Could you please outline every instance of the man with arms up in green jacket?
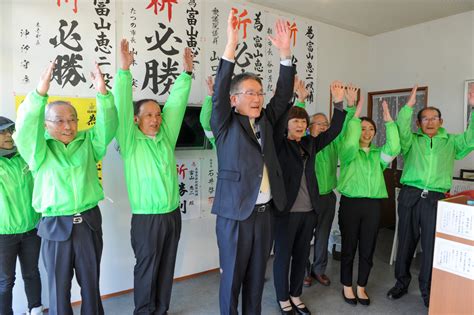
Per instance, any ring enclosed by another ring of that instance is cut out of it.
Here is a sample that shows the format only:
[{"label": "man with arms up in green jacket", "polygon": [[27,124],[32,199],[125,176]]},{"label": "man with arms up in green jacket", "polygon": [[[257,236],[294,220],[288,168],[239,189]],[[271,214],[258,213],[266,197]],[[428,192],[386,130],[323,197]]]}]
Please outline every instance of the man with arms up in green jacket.
[{"label": "man with arms up in green jacket", "polygon": [[[401,180],[403,185],[398,198],[398,214],[399,218],[398,235],[398,247],[395,270],[396,285],[387,292],[387,297],[391,299],[397,299],[406,294],[411,279],[410,266],[418,241],[421,237],[422,252],[419,279],[419,286],[425,306],[429,306],[435,232],[437,208],[437,203],[451,187],[454,160],[462,159],[474,149],[474,121],[472,112],[468,129],[462,134],[448,134],[445,129],[441,127],[443,122],[439,109],[432,107],[421,109],[417,116],[418,131],[413,133],[411,129],[411,123],[413,112],[413,107],[416,103],[416,97],[417,85],[412,91],[407,104],[400,110],[397,121],[403,157],[405,162]],[[474,106],[474,92],[471,88],[469,96],[470,106]]]},{"label": "man with arms up in green jacket", "polygon": [[98,65],[91,75],[96,91],[97,112],[95,126],[88,130],[78,132],[78,121],[76,109],[68,102],[58,100],[47,105],[49,88],[54,66],[53,61],[42,75],[36,90],[29,93],[18,109],[18,118],[14,138],[20,153],[31,169],[34,179],[33,202],[34,209],[43,214],[38,229],[38,235],[42,237],[42,255],[48,275],[49,301],[49,314],[69,315],[73,313],[70,302],[71,281],[74,273],[81,288],[82,305],[81,310],[82,314],[104,314],[99,289],[100,262],[103,247],[100,210],[97,203],[105,197],[98,176],[96,163],[104,157],[108,145],[115,135],[117,124],[117,115],[112,94],[108,92]]},{"label": "man with arms up in green jacket", "polygon": [[33,178],[25,162],[17,152],[12,137],[14,129],[14,123],[10,119],[0,116],[0,314],[12,315],[12,294],[15,278],[15,273],[17,257],[19,257],[28,305],[29,314],[42,314],[41,295],[41,281],[38,266],[41,239],[37,235],[36,225],[40,218],[40,214],[35,212],[32,205]]},{"label": "man with arms up in green jacket", "polygon": [[136,260],[134,271],[134,297],[135,307],[134,314],[166,314],[169,307],[178,244],[181,231],[181,215],[179,207],[179,195],[178,182],[174,152],[191,89],[193,62],[193,56],[190,48],[185,48],[183,59],[184,72],[177,78],[162,111],[155,100],[148,99],[137,101],[134,106],[132,98],[132,76],[129,69],[133,61],[133,55],[129,50],[128,40],[123,39],[121,43],[121,68],[115,77],[114,92],[119,118],[119,126],[116,137],[120,147],[120,153],[124,161],[125,175],[132,212],[131,233],[131,241]]}]

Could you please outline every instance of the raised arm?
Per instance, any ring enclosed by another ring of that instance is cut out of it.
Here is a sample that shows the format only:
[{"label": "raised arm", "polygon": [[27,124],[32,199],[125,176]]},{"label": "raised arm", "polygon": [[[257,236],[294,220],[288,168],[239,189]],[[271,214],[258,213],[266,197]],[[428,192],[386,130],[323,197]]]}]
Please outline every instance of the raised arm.
[{"label": "raised arm", "polygon": [[295,104],[295,106],[302,107],[300,108],[305,108],[305,102],[310,93],[309,92],[306,88],[305,83],[304,81],[299,79],[298,76],[295,76],[294,89],[294,93],[296,94],[297,98]]},{"label": "raised arm", "polygon": [[113,93],[118,115],[118,119],[119,123],[116,134],[116,138],[120,146],[120,151],[122,155],[126,155],[129,152],[133,151],[134,139],[134,118],[133,97],[132,86],[133,80],[130,68],[133,62],[133,54],[129,49],[129,43],[126,39],[122,39],[120,45],[120,63],[121,65],[114,79]]},{"label": "raised arm", "polygon": [[348,163],[355,158],[360,146],[359,141],[362,131],[361,125],[361,121],[359,118],[362,111],[363,97],[361,97],[357,105],[356,109],[354,113],[354,117],[347,123],[347,128],[344,136],[341,140],[338,147],[338,153],[341,163]]},{"label": "raised arm", "polygon": [[32,170],[37,170],[43,161],[46,155],[47,146],[45,136],[45,108],[48,98],[47,93],[49,89],[53,71],[55,66],[54,60],[44,71],[40,77],[36,90],[29,93],[18,109],[16,125],[16,130],[13,136],[14,140],[19,152]]},{"label": "raised arm", "polygon": [[277,20],[275,24],[274,31],[275,37],[269,35],[269,38],[272,43],[279,51],[280,59],[281,59],[279,76],[275,93],[266,108],[266,114],[271,124],[274,125],[286,111],[293,95],[293,91],[295,76],[295,67],[292,66],[291,59],[290,39],[291,35],[289,27],[287,22],[283,20]]},{"label": "raised arm", "polygon": [[231,116],[230,87],[232,77],[235,65],[235,51],[238,43],[238,39],[237,19],[232,11],[230,11],[227,22],[227,42],[223,56],[220,60],[215,80],[214,91],[212,99],[211,128],[215,139],[227,126]]},{"label": "raised arm", "polygon": [[206,136],[211,143],[214,148],[215,146],[215,139],[211,129],[210,122],[212,111],[212,98],[214,86],[214,82],[212,76],[208,76],[206,80],[206,84],[208,89],[208,94],[205,98],[200,112],[200,122]]},{"label": "raised arm", "polygon": [[192,73],[194,56],[190,48],[186,47],[183,53],[183,60],[184,70],[176,80],[172,88],[169,96],[164,106],[162,115],[163,121],[162,120],[163,131],[168,138],[173,147],[175,146],[178,138],[184,116],[190,93],[192,81],[192,76],[188,73]]},{"label": "raised arm", "polygon": [[409,98],[405,106],[400,110],[396,123],[398,128],[400,140],[401,150],[402,154],[406,154],[411,147],[413,139],[412,134],[411,125],[413,113],[413,108],[416,103],[416,94],[418,86],[419,85],[415,85],[412,90],[410,94]]},{"label": "raised arm", "polygon": [[386,130],[386,142],[383,146],[380,154],[382,166],[385,168],[393,161],[400,152],[401,149],[400,144],[400,140],[397,127],[391,116],[388,106],[387,102],[383,101],[382,105],[383,109],[383,117],[385,122]]},{"label": "raised arm", "polygon": [[274,46],[279,50],[280,60],[280,70],[275,93],[266,108],[266,113],[269,120],[274,126],[277,123],[283,114],[289,109],[288,105],[293,95],[293,91],[295,76],[295,69],[291,63],[291,52],[290,45],[291,41],[290,39],[291,35],[288,24],[286,21],[280,19],[276,21],[274,28],[274,37],[270,35],[268,37]]},{"label": "raised arm", "polygon": [[461,159],[474,150],[474,84],[471,84],[468,93],[468,102],[471,107],[471,111],[470,121],[467,130],[463,133],[455,136],[455,146],[456,154],[455,159]]},{"label": "raised arm", "polygon": [[[345,92],[344,92],[347,103],[346,112],[347,112],[344,123],[343,128],[337,140],[343,137],[349,120],[353,118],[356,110],[356,104],[359,88],[350,83],[350,84],[346,86]],[[362,106],[363,102],[363,98],[361,95],[360,102],[361,100],[360,106]]]},{"label": "raised arm", "polygon": [[343,83],[339,81],[333,81],[330,88],[332,96],[334,100],[333,108],[333,114],[330,125],[329,129],[319,135],[318,137],[314,138],[316,151],[320,151],[326,146],[330,144],[340,133],[343,127],[344,122],[346,114],[343,110],[343,106],[344,90],[345,88]]},{"label": "raised arm", "polygon": [[96,121],[94,126],[90,131],[95,160],[98,161],[104,157],[106,152],[107,147],[115,135],[118,124],[117,110],[115,107],[113,94],[107,91],[103,76],[97,63],[96,62],[93,73],[91,71],[91,77],[94,85],[97,91],[96,100]]}]

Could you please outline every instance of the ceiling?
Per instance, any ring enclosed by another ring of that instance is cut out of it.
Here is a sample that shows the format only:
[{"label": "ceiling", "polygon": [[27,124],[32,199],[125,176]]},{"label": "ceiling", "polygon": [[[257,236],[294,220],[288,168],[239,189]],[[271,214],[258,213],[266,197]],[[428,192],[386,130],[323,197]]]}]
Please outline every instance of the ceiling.
[{"label": "ceiling", "polygon": [[250,2],[279,10],[342,28],[351,31],[371,36],[390,31],[468,11],[474,10],[474,0],[247,0]]}]

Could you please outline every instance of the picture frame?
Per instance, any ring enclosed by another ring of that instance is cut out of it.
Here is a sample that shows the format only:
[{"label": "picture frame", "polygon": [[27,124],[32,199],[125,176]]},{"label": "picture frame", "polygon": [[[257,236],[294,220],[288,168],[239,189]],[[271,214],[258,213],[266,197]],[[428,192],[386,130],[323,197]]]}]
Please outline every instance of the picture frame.
[{"label": "picture frame", "polygon": [[470,88],[474,89],[474,79],[470,79],[465,81],[464,90],[464,97],[463,95],[464,101],[464,130],[467,130],[469,122],[470,115],[472,110],[472,106],[469,105],[468,100],[468,93]]},{"label": "picture frame", "polygon": [[[383,119],[383,110],[381,105],[384,100],[388,103],[390,112],[393,119],[395,121],[401,108],[405,105],[411,93],[412,89],[411,87],[409,88],[395,89],[369,92],[367,99],[368,108],[367,109],[367,116],[373,119],[376,124],[377,132],[374,138],[373,143],[377,146],[382,146],[385,142],[385,123]],[[414,114],[412,118],[412,131],[416,131],[418,128],[416,124],[416,113],[423,108],[427,107],[428,101],[428,86],[422,86],[417,88],[416,99],[416,103],[414,106]],[[402,170],[404,162],[402,157],[400,154],[393,164],[396,165],[397,170]]]},{"label": "picture frame", "polygon": [[474,180],[474,169],[460,169],[460,177],[461,179]]}]

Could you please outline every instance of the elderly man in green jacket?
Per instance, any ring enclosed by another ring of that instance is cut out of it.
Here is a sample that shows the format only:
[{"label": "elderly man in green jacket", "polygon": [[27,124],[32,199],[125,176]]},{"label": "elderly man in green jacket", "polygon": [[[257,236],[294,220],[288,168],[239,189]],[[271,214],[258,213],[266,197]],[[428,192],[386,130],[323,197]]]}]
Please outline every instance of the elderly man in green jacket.
[{"label": "elderly man in green jacket", "polygon": [[178,244],[181,231],[181,215],[179,207],[179,195],[178,182],[174,152],[191,89],[193,62],[193,56],[189,48],[185,49],[183,57],[184,72],[178,77],[162,110],[155,100],[147,99],[138,101],[134,104],[132,98],[132,76],[129,69],[133,61],[133,56],[129,49],[128,41],[124,39],[121,43],[121,68],[115,77],[114,92],[119,118],[119,126],[116,137],[120,147],[120,153],[124,161],[125,175],[132,212],[131,233],[131,240],[136,260],[134,271],[134,297],[135,307],[134,314],[166,314],[169,307]]},{"label": "elderly man in green jacket", "polygon": [[10,119],[0,116],[0,314],[13,314],[12,305],[12,294],[15,278],[17,256],[20,261],[22,273],[28,305],[29,314],[42,314],[41,295],[41,281],[38,266],[41,240],[37,235],[36,225],[40,218],[40,214],[35,212],[32,206],[33,179],[27,165],[17,151],[12,138],[14,123]]},{"label": "elderly man in green jacket", "polygon": [[33,203],[34,209],[43,215],[38,228],[38,235],[42,237],[42,255],[48,275],[49,298],[49,314],[72,314],[70,299],[71,281],[74,273],[81,288],[82,314],[104,314],[99,289],[100,262],[103,246],[100,211],[97,203],[105,197],[95,164],[104,157],[108,145],[114,137],[117,125],[117,114],[111,93],[107,91],[101,72],[97,64],[91,76],[96,90],[97,113],[95,126],[88,130],[78,132],[78,117],[75,109],[69,102],[57,101],[48,104],[48,92],[54,66],[54,61],[42,75],[36,90],[28,94],[24,102],[20,105],[14,138],[20,153],[29,166],[34,178]]},{"label": "elderly man in green jacket", "polygon": [[[412,91],[407,104],[400,110],[397,121],[403,157],[405,162],[401,180],[403,185],[398,198],[398,214],[399,218],[398,235],[398,247],[395,270],[396,285],[387,292],[387,297],[391,299],[397,299],[406,294],[411,279],[410,266],[419,239],[421,239],[422,252],[419,279],[419,286],[425,306],[429,307],[429,303],[434,247],[435,230],[437,209],[437,203],[451,187],[454,164],[454,160],[462,159],[474,149],[474,121],[472,112],[468,129],[462,134],[450,134],[442,127],[443,121],[440,110],[434,107],[428,107],[419,111],[417,115],[417,124],[419,128],[417,132],[411,132],[411,123],[413,112],[413,107],[416,103],[416,97],[417,85]],[[469,91],[469,100],[470,106],[474,106],[474,90]]]}]

